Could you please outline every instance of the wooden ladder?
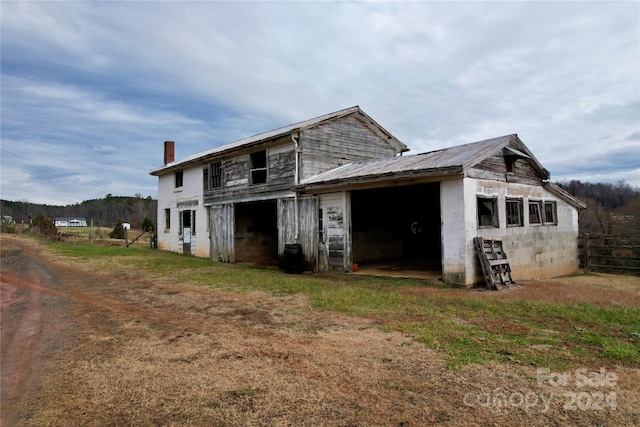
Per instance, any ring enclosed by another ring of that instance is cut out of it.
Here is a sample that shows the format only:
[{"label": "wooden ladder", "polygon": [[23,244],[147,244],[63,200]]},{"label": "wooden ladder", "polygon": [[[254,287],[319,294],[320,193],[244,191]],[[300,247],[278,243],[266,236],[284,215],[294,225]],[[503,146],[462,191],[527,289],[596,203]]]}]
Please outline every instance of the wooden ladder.
[{"label": "wooden ladder", "polygon": [[474,237],[474,243],[480,262],[485,281],[488,288],[495,290],[508,286],[508,283],[516,284],[511,275],[511,270],[507,256],[503,249],[501,240],[484,239],[480,237]]}]

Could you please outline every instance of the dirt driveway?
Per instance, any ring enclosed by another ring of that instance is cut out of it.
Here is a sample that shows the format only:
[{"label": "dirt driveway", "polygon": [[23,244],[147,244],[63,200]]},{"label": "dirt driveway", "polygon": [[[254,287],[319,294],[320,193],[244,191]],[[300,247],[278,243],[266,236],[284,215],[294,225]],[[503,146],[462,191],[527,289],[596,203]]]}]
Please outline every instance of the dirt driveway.
[{"label": "dirt driveway", "polygon": [[[347,316],[310,308],[304,297],[245,294],[147,279],[135,271],[112,273],[94,272],[54,257],[36,241],[3,236],[1,242],[2,350],[2,426],[101,425],[313,426],[534,425],[640,425],[639,371],[627,368],[615,369],[616,381],[614,405],[586,408],[577,389],[552,387],[547,380],[539,385],[534,367],[491,364],[468,366],[455,372],[448,370],[443,355],[415,341],[410,335],[382,331],[374,320]],[[579,398],[568,407],[573,392]]]}]

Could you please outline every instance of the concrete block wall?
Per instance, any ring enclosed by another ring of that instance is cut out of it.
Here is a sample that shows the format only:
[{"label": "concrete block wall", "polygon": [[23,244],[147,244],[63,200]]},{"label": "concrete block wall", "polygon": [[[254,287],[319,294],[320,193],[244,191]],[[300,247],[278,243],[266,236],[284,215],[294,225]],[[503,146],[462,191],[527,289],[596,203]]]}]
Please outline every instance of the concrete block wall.
[{"label": "concrete block wall", "polygon": [[[578,229],[578,214],[575,208],[540,186],[471,179],[467,178],[465,186],[469,195],[466,208],[477,223],[477,213],[476,196],[497,197],[499,228],[484,228],[472,227],[468,229],[467,242],[467,285],[483,281],[478,258],[473,245],[473,238],[477,236],[488,238],[501,239],[511,267],[514,280],[523,280],[547,278],[574,273],[578,270],[578,249],[577,245]],[[528,204],[529,200],[555,201],[557,208],[557,224],[529,224]],[[523,199],[524,226],[506,227],[506,206],[505,201],[507,197],[512,198],[519,198]]]},{"label": "concrete block wall", "polygon": [[442,181],[440,188],[440,197],[442,232],[441,238],[442,242],[442,268],[443,282],[466,285],[467,280],[466,275],[467,275],[465,242],[467,233],[467,229],[470,225],[470,221],[465,213],[468,209],[465,206],[465,182],[459,179],[458,180]]}]

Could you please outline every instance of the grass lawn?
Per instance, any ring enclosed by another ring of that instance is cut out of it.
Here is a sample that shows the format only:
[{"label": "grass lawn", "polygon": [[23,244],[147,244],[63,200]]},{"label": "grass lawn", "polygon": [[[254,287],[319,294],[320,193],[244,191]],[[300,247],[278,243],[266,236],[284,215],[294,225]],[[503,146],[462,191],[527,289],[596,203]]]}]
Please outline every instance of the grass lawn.
[{"label": "grass lawn", "polygon": [[640,277],[604,275],[580,275],[552,280],[523,282],[514,289],[499,292],[453,289],[438,281],[431,281],[329,273],[293,275],[285,274],[279,269],[213,262],[206,259],[137,247],[126,248],[63,242],[50,244],[57,254],[83,263],[92,269],[133,270],[149,276],[168,277],[175,283],[186,283],[244,293],[267,293],[271,295],[304,295],[313,308],[374,319],[382,330],[400,331],[413,338],[406,345],[423,344],[446,354],[449,368],[455,370],[467,364],[493,362],[545,367],[560,370],[573,366],[640,366]]}]

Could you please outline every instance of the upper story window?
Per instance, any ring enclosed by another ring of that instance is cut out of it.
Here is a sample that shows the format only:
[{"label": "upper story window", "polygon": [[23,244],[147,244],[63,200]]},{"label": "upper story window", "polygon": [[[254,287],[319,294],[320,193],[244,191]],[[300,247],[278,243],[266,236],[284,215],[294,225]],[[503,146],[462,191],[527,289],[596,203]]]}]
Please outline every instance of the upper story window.
[{"label": "upper story window", "polygon": [[175,172],[175,188],[181,188],[183,185],[183,171],[177,171],[179,172]]},{"label": "upper story window", "polygon": [[203,186],[205,191],[223,187],[223,173],[222,162],[215,162],[208,165],[203,168]]},{"label": "upper story window", "polygon": [[498,218],[497,199],[493,198],[478,197],[477,200],[478,226],[481,227],[489,227],[498,228],[499,226]]},{"label": "upper story window", "polygon": [[250,184],[253,185],[259,184],[263,184],[267,183],[268,176],[267,159],[267,154],[266,150],[257,152],[250,154]]}]

